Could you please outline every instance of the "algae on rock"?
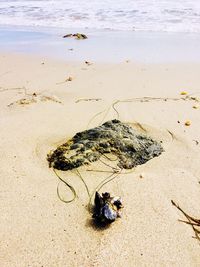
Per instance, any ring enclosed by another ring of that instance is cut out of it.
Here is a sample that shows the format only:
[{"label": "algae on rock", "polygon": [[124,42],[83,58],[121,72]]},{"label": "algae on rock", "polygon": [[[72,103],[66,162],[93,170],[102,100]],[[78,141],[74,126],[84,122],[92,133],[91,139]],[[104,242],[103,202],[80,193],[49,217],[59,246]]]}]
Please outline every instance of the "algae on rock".
[{"label": "algae on rock", "polygon": [[57,149],[49,153],[47,157],[50,166],[56,169],[65,171],[77,168],[83,165],[87,165],[100,159],[102,155],[111,153],[117,157],[117,166],[122,169],[130,169],[138,165],[144,164],[151,159],[160,155],[163,151],[163,149],[160,142],[155,141],[146,135],[142,134],[137,130],[127,124],[123,123],[118,120],[112,120],[106,122],[100,126],[77,133],[74,137],[58,147]]}]

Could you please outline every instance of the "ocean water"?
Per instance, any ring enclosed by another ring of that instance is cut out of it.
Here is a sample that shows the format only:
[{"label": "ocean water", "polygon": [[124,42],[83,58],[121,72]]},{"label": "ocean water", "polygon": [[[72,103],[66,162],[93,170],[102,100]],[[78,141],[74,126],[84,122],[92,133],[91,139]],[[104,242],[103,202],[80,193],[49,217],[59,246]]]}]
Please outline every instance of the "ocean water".
[{"label": "ocean water", "polygon": [[51,27],[89,29],[105,29],[131,31],[175,32],[181,32],[200,33],[200,0],[28,0],[24,1],[20,0],[0,0],[0,25],[8,25],[13,26],[17,25],[24,26],[40,26]]}]

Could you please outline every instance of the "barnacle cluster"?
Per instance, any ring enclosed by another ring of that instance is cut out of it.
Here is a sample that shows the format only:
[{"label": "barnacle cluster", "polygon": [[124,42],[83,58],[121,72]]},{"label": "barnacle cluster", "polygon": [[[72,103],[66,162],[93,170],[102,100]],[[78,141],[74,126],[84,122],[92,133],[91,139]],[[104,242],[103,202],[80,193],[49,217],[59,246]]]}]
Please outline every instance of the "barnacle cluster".
[{"label": "barnacle cluster", "polygon": [[117,218],[118,217],[120,217],[120,209],[123,207],[122,202],[120,197],[112,197],[111,198],[110,193],[106,192],[102,194],[102,197],[97,191],[95,195],[93,218],[98,222],[101,223],[110,223],[114,222]]}]

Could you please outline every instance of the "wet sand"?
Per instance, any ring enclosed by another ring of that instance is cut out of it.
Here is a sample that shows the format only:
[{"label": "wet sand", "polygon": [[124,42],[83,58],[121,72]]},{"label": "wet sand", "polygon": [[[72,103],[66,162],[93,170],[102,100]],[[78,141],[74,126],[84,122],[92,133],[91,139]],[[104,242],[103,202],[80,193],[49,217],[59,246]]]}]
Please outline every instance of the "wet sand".
[{"label": "wet sand", "polygon": [[[85,60],[104,63],[119,63],[128,60],[135,62],[148,64],[151,63],[177,63],[200,62],[200,38],[198,33],[178,33],[156,32],[119,31],[105,30],[55,28],[15,26],[16,27],[6,26],[0,26],[0,36],[1,40],[0,47],[0,51],[32,54],[37,55],[50,57],[62,61],[72,61],[78,63]],[[64,35],[77,32],[86,34],[89,39],[83,40],[76,40],[76,38],[62,38]]]}]

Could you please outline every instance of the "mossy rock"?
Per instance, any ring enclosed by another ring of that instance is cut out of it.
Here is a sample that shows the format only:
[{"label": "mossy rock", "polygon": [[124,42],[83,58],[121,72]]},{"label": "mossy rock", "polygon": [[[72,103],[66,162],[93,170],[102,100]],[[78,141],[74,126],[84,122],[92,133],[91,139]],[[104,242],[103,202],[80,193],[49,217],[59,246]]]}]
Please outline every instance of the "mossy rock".
[{"label": "mossy rock", "polygon": [[112,120],[106,122],[100,126],[78,133],[71,139],[57,148],[57,149],[47,155],[47,159],[49,163],[49,166],[59,170],[67,171],[84,165],[88,165],[93,162],[98,161],[103,154],[114,154],[117,158],[117,167],[124,169],[130,169],[138,165],[144,164],[151,159],[160,155],[163,151],[161,143],[154,140],[150,137],[140,132],[127,124],[123,123],[118,120]]}]

